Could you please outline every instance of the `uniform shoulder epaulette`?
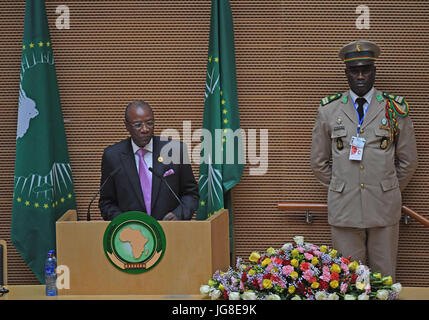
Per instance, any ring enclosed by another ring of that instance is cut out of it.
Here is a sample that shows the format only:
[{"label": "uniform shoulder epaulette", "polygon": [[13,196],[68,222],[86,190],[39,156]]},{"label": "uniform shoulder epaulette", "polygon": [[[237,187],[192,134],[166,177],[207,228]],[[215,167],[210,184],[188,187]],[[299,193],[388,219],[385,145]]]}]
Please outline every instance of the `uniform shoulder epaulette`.
[{"label": "uniform shoulder epaulette", "polygon": [[322,100],[321,98],[321,106],[324,106],[340,98],[343,95],[340,93],[336,93],[338,94],[330,95],[328,96],[323,98]]},{"label": "uniform shoulder epaulette", "polygon": [[405,98],[401,96],[397,96],[383,91],[383,95],[386,99],[390,105],[390,107],[395,113],[401,117],[405,117],[408,114],[409,110],[409,106]]}]

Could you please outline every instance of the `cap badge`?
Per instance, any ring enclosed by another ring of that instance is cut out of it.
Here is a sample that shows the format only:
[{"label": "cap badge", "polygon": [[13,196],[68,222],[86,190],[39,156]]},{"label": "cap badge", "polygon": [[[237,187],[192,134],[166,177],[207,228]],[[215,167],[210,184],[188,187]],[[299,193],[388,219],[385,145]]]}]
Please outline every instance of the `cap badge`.
[{"label": "cap badge", "polygon": [[359,43],[357,44],[356,45],[356,50],[357,52],[361,52],[361,44]]}]

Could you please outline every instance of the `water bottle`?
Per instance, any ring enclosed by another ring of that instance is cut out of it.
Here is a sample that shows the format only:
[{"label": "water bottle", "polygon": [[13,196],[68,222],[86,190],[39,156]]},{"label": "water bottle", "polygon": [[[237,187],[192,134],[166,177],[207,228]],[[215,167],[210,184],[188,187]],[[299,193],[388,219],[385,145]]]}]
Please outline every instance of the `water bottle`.
[{"label": "water bottle", "polygon": [[56,285],[57,276],[56,271],[57,263],[55,255],[55,250],[50,250],[48,253],[47,258],[45,262],[45,276],[46,292],[46,296],[56,296],[58,295],[58,291]]}]

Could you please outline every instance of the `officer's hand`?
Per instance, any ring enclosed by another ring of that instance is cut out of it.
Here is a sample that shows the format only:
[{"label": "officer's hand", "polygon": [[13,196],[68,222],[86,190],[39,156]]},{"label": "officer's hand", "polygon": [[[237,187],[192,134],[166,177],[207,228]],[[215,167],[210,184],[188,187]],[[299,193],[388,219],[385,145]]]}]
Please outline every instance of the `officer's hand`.
[{"label": "officer's hand", "polygon": [[178,220],[177,216],[174,213],[170,212],[164,216],[163,220],[168,221]]}]

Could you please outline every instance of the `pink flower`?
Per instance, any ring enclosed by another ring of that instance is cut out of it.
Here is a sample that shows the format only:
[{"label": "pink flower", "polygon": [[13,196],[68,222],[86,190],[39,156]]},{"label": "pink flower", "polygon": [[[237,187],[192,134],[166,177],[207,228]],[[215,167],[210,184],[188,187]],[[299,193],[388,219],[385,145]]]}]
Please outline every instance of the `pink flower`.
[{"label": "pink flower", "polygon": [[309,260],[310,262],[313,258],[313,255],[309,253],[305,253],[304,255],[305,259]]},{"label": "pink flower", "polygon": [[348,265],[342,262],[341,265],[341,269],[346,272],[350,271],[349,270]]},{"label": "pink flower", "polygon": [[285,276],[289,276],[294,270],[294,267],[290,265],[286,265],[288,266],[284,266],[282,269],[282,271]]},{"label": "pink flower", "polygon": [[297,249],[299,252],[300,253],[304,253],[305,251],[306,250],[302,247],[298,247]]},{"label": "pink flower", "polygon": [[321,253],[320,251],[316,250],[313,251],[314,255],[317,255],[315,256],[320,257]]},{"label": "pink flower", "polygon": [[317,251],[318,249],[318,247],[314,245],[311,245],[310,248],[312,251]]},{"label": "pink flower", "polygon": [[330,282],[330,271],[329,267],[325,265],[322,270],[323,272],[322,277],[321,275],[320,279],[326,282]]},{"label": "pink flower", "polygon": [[313,276],[313,271],[312,273],[311,269],[306,270],[303,274],[303,278],[306,280],[310,282],[310,280]]},{"label": "pink flower", "polygon": [[343,294],[347,291],[348,285],[348,283],[342,282],[341,285],[341,293]]}]

